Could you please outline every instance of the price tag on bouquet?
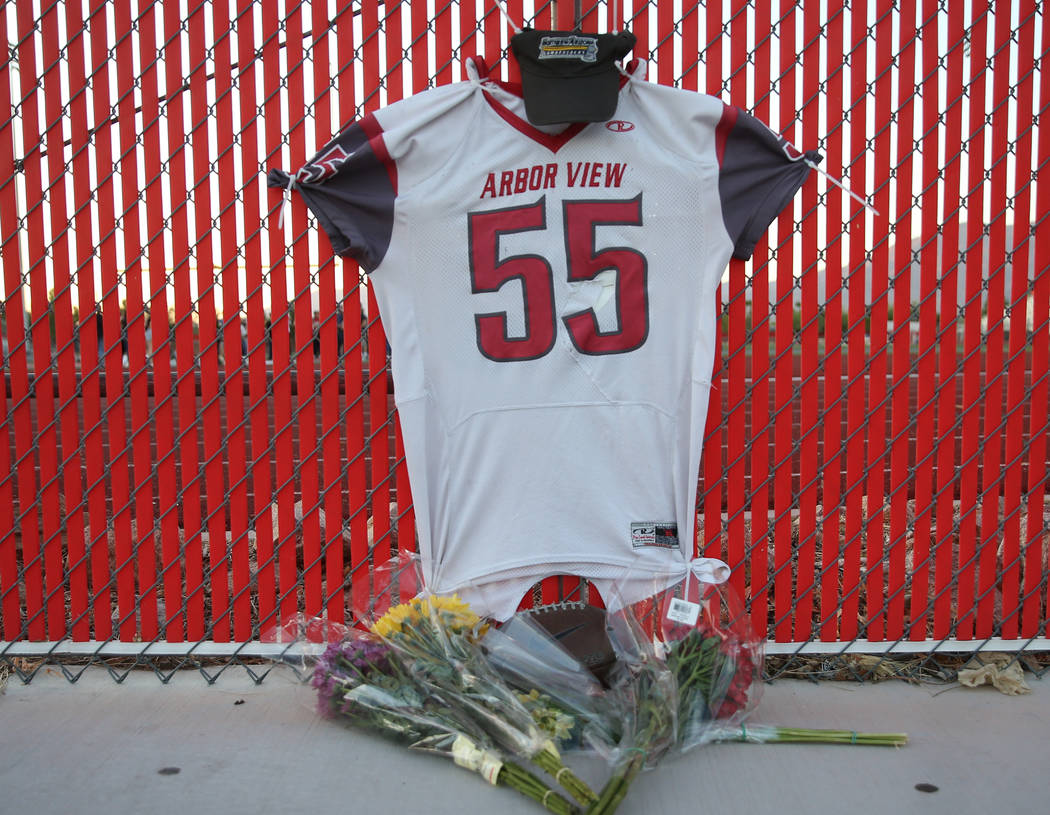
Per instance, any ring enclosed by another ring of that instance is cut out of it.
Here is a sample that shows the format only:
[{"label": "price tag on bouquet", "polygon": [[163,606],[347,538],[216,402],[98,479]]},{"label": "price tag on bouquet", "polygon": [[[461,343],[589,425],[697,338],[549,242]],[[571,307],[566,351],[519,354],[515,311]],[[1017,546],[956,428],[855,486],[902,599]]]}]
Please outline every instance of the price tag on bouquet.
[{"label": "price tag on bouquet", "polygon": [[695,626],[699,617],[701,609],[701,605],[681,598],[671,597],[665,614],[666,618],[680,624],[688,626]]}]

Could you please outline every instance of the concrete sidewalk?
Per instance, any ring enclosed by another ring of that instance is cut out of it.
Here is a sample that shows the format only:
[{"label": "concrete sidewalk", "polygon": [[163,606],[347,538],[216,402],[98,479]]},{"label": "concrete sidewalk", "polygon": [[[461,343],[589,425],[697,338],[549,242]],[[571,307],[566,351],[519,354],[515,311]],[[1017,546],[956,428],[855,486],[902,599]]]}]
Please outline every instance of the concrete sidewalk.
[{"label": "concrete sidewalk", "polygon": [[[180,673],[164,686],[152,672],[134,672],[119,686],[103,669],[88,669],[74,685],[53,670],[24,685],[12,678],[0,700],[0,814],[52,813],[160,815],[319,812],[365,815],[396,812],[447,815],[542,812],[537,805],[505,789],[491,787],[440,758],[416,753],[321,719],[312,710],[312,694],[281,667],[256,686],[241,668],[230,668],[210,687],[196,671]],[[637,779],[620,813],[713,813],[804,813],[984,815],[989,812],[1050,812],[1050,790],[1046,767],[1050,730],[1050,683],[1028,677],[1032,694],[1009,698],[989,687],[911,686],[898,681],[862,685],[781,680],[768,686],[753,721],[759,723],[909,733],[911,743],[905,748],[715,744],[668,762]],[[605,779],[601,766],[583,761],[579,771],[597,785]],[[934,785],[936,792],[920,792],[915,785]]]}]

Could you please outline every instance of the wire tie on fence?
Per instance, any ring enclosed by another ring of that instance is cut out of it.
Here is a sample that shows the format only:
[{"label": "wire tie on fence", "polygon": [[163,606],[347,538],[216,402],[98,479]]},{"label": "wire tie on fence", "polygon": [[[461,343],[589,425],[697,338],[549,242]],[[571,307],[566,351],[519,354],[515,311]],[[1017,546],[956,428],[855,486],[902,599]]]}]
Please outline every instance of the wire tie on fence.
[{"label": "wire tie on fence", "polygon": [[297,173],[290,173],[288,177],[288,183],[283,193],[283,200],[281,206],[277,227],[278,230],[282,230],[286,211],[291,202],[292,193]]},{"label": "wire tie on fence", "polygon": [[794,148],[782,137],[774,133],[780,143],[781,148],[788,159],[793,162],[801,161],[812,169],[820,173],[863,206],[871,210],[877,217],[881,214],[866,200],[848,188],[838,179],[819,166],[808,154]]},{"label": "wire tie on fence", "polygon": [[510,27],[514,30],[515,34],[520,33],[522,29],[511,19],[505,5],[504,0],[495,0],[498,9]]},{"label": "wire tie on fence", "polygon": [[848,188],[838,179],[809,159],[805,159],[805,163],[810,167],[823,175],[830,181],[848,194],[856,201],[866,208],[872,211],[876,216],[880,216],[880,212],[866,200]]}]

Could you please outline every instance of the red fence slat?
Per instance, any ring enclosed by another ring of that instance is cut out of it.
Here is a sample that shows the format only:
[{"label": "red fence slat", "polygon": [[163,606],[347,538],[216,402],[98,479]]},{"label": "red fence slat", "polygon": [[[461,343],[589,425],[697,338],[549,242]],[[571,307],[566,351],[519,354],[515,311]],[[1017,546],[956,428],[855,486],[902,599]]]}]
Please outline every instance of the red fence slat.
[{"label": "red fence slat", "polygon": [[[391,552],[390,500],[391,486],[387,462],[389,454],[388,401],[388,375],[385,332],[379,319],[378,306],[372,288],[367,289],[367,363],[368,379],[366,387],[369,415],[366,437],[366,444],[371,454],[370,489],[368,502],[372,524],[368,558],[370,565],[381,565],[390,560]],[[365,78],[363,108],[365,112],[372,112],[381,106],[378,90],[380,43],[377,35],[363,43]],[[484,45],[479,33],[464,45],[463,57],[484,53]],[[377,19],[377,9],[373,8],[371,0],[367,0],[363,5],[365,14],[362,28],[364,32],[374,31],[371,20]],[[363,580],[362,591],[367,584],[367,571],[364,567],[361,576]],[[468,25],[460,30],[470,30]]]},{"label": "red fence slat", "polygon": [[[983,338],[985,373],[982,395],[984,418],[983,477],[982,481],[977,616],[975,632],[979,639],[993,635],[996,599],[995,594],[999,568],[997,550],[1002,541],[1000,522],[1000,497],[1002,474],[1004,332],[1006,257],[1006,210],[1004,206],[988,223],[988,255],[985,314],[986,327]],[[992,98],[995,102],[989,131],[993,160],[989,168],[991,176],[989,187],[993,201],[1006,202],[1007,172],[1010,71],[1010,55],[1012,3],[1008,0],[1001,0],[994,5],[994,47],[992,59]],[[1004,619],[1008,637],[1016,630],[1016,615],[1012,621]]]},{"label": "red fence slat", "polygon": [[[1032,223],[1038,225],[1034,236],[1036,267],[1034,271],[1032,304],[1031,407],[1028,448],[1029,478],[1027,502],[1025,546],[1025,584],[1026,596],[1032,600],[1025,603],[1023,636],[1034,636],[1040,625],[1040,606],[1050,599],[1050,588],[1042,576],[1049,565],[1045,559],[1046,517],[1045,502],[1048,474],[1047,457],[1050,432],[1050,227],[1050,185],[1045,182],[1037,185],[1036,205]],[[1050,127],[1040,126],[1038,135],[1037,166],[1045,173],[1050,163]],[[1039,92],[1041,103],[1039,114],[1045,119],[1050,93],[1050,70],[1041,72]],[[1050,51],[1050,16],[1044,10],[1042,16],[1042,65]],[[1046,609],[1043,621],[1050,619],[1050,607]]]},{"label": "red fence slat", "polygon": [[[1006,365],[1007,370],[1003,480],[1003,490],[1002,625],[1004,637],[1018,637],[1023,623],[1023,606],[1032,602],[1021,595],[1022,567],[1021,517],[1022,489],[1020,464],[1024,456],[1024,403],[1026,399],[1026,355],[1028,308],[1030,235],[1015,231],[1008,250],[1012,269],[1009,308],[1009,347]],[[1013,170],[1013,185],[1017,192],[1014,201],[1014,221],[1023,223],[1031,221],[1031,182],[1032,140],[1030,122],[1034,123],[1035,84],[1033,80],[1035,2],[1019,2],[1020,29],[1014,54],[1018,69],[1016,164]]]},{"label": "red fence slat", "polygon": [[152,638],[161,635],[168,641],[179,641],[182,637],[181,623],[176,623],[176,612],[181,596],[181,554],[179,548],[179,530],[177,476],[177,450],[175,440],[175,401],[171,365],[173,347],[168,318],[170,300],[168,289],[163,187],[162,183],[164,156],[161,148],[164,120],[160,105],[159,69],[161,60],[157,40],[158,10],[152,6],[145,10],[139,31],[141,52],[152,56],[144,66],[142,79],[143,153],[144,172],[147,182],[144,196],[147,243],[145,259],[149,272],[149,331],[151,346],[149,363],[154,392],[152,422],[156,451],[155,463],[157,495],[160,511],[156,524],[160,539],[150,556],[151,561],[160,554],[159,572],[150,579],[163,593],[163,605],[155,600],[150,606],[164,611],[157,622],[161,630],[152,632]]},{"label": "red fence slat", "polygon": [[[320,398],[321,430],[317,441],[322,470],[320,474],[321,494],[319,499],[325,520],[324,532],[318,557],[323,559],[323,593],[321,599],[321,612],[331,622],[341,624],[345,623],[344,600],[341,584],[343,579],[342,502],[340,467],[342,451],[339,415],[339,379],[338,342],[339,314],[335,288],[336,264],[334,257],[321,259],[317,273],[318,311],[317,337],[320,365],[318,387]],[[329,75],[331,40],[326,34],[329,24],[327,9],[320,4],[313,9],[312,27],[314,34],[314,84],[318,91],[318,101],[315,107],[316,125],[319,142],[334,136],[339,128],[332,120],[332,96],[338,79]]]},{"label": "red fence slat", "polygon": [[[72,512],[67,522],[71,627],[69,633],[73,640],[86,641],[91,638],[91,583],[90,552],[95,542],[105,537],[106,514],[105,499],[98,483],[102,453],[98,373],[98,352],[92,260],[94,248],[91,213],[89,207],[80,207],[72,221],[75,238],[75,268],[71,279],[79,293],[76,307],[79,311],[74,342],[79,348],[80,359],[73,361],[73,374],[89,369],[92,373],[79,376],[78,389],[67,398],[73,402],[72,413],[76,417],[78,404],[82,409],[82,421],[76,433],[76,454],[71,451],[70,431],[64,429],[65,467],[72,469],[74,477],[64,485],[67,509]],[[73,94],[69,101],[70,146],[72,150],[72,201],[78,203],[89,200],[91,194],[90,173],[91,164],[88,97],[87,92]],[[71,88],[85,87],[87,50],[83,35],[71,38],[68,45],[69,83]],[[67,31],[79,31],[83,29],[82,10],[74,4],[66,7]]]},{"label": "red fence slat", "polygon": [[[351,562],[346,566],[349,576],[348,608],[363,609],[369,597],[368,552],[368,489],[367,485],[364,368],[364,324],[358,266],[347,259],[341,262],[344,292],[342,306],[344,317],[344,347],[343,374],[346,385],[347,408],[344,422],[347,454],[347,482]],[[354,86],[356,43],[353,36],[353,11],[349,1],[337,20],[336,30],[339,58],[340,121],[348,122],[355,118],[358,109]],[[444,76],[446,81],[452,81],[450,57],[448,62],[438,59],[439,76]],[[447,6],[438,18],[445,20],[445,30],[450,38],[450,10]],[[447,40],[445,49],[441,48],[441,30],[439,26],[439,54],[451,54],[451,39]]]},{"label": "red fence slat", "polygon": [[[911,362],[911,295],[912,251],[911,241],[896,240],[894,245],[892,291],[893,319],[890,409],[891,413],[891,440],[889,446],[889,531],[886,543],[888,564],[886,634],[887,639],[898,640],[904,636],[908,509],[908,492],[910,448],[913,435],[909,430],[912,418],[908,389],[908,381]],[[915,3],[909,0],[901,3],[898,54],[896,163],[894,169],[896,184],[894,230],[896,234],[911,235],[914,174],[915,71],[916,53]]]},{"label": "red fence slat", "polygon": [[[751,508],[750,561],[751,620],[756,634],[765,638],[768,627],[768,604],[770,580],[769,563],[769,516],[772,449],[770,443],[770,340],[770,251],[768,235],[763,235],[757,243],[752,259],[751,294],[751,341],[750,358],[751,396],[750,460],[751,474],[750,504]],[[754,114],[762,121],[770,122],[772,36],[771,9],[769,0],[756,3]]]},{"label": "red fence slat", "polygon": [[[673,3],[656,3],[656,12],[657,40],[655,51],[656,69],[655,76],[651,77],[661,84],[669,85],[674,83],[676,73],[674,61],[674,41],[671,35],[674,27],[674,15],[675,11]],[[734,2],[731,6],[738,5]]]},{"label": "red fence slat", "polygon": [[944,112],[944,150],[946,158],[941,196],[943,215],[941,230],[939,319],[937,340],[938,348],[937,440],[936,515],[933,555],[934,559],[933,614],[932,637],[947,637],[952,623],[954,566],[953,543],[957,529],[955,518],[956,453],[954,440],[955,428],[961,425],[956,396],[959,365],[958,352],[959,335],[958,314],[960,223],[963,211],[961,180],[965,154],[963,150],[964,56],[963,15],[948,15],[948,41],[953,44],[946,58],[945,97],[937,107]]},{"label": "red fence slat", "polygon": [[[798,547],[796,560],[795,619],[794,639],[801,640],[810,639],[817,578],[817,517],[819,476],[818,449],[820,422],[818,375],[823,365],[819,336],[818,273],[818,235],[816,229],[807,229],[802,234],[799,272],[801,279],[800,324],[802,364],[801,368],[799,461],[800,491],[798,495]],[[802,122],[800,136],[795,143],[808,147],[817,144],[820,137],[819,122],[819,102],[820,64],[819,58],[820,8],[812,5],[802,13],[803,34],[800,50],[803,55],[801,82],[804,104],[796,115]],[[816,179],[804,186],[800,196],[803,223],[817,214],[818,191]]]},{"label": "red fence slat", "polygon": [[186,136],[188,129],[186,112],[188,93],[184,83],[191,66],[183,61],[184,35],[179,10],[171,3],[164,7],[165,64],[167,99],[172,100],[167,109],[169,145],[180,145],[182,149],[172,149],[169,161],[168,186],[170,200],[184,202],[182,206],[174,207],[171,217],[172,273],[175,306],[173,330],[175,346],[180,492],[179,496],[185,540],[185,553],[182,565],[185,583],[182,605],[177,614],[173,608],[168,615],[173,634],[184,633],[188,640],[197,641],[204,637],[204,579],[200,473],[197,430],[196,347],[190,264],[190,193],[188,178],[190,144]]},{"label": "red fence slat", "polygon": [[[68,201],[66,186],[63,126],[63,93],[58,56],[60,47],[59,8],[52,7],[44,12],[41,24],[41,49],[49,66],[43,79],[45,119],[48,124],[45,139],[47,158],[46,196],[49,203],[51,239],[48,252],[52,260],[53,283],[48,295],[50,302],[50,320],[53,324],[54,363],[58,372],[58,388],[52,437],[58,443],[41,446],[41,455],[55,455],[53,482],[43,482],[40,498],[46,505],[54,505],[60,488],[66,504],[68,527],[63,531],[59,512],[45,513],[44,534],[45,538],[48,604],[48,637],[55,640],[66,635],[65,605],[68,588],[71,615],[78,620],[77,632],[82,638],[86,632],[87,587],[82,557],[84,549],[80,475],[81,467],[74,452],[80,436],[76,397],[76,364],[74,347],[70,259],[70,225],[67,217]],[[63,556],[63,536],[66,542],[66,560]],[[78,562],[81,568],[72,571],[73,564]],[[71,569],[68,578],[63,568]]]},{"label": "red fence slat", "polygon": [[[696,4],[683,8],[681,21],[682,41],[681,49],[682,57],[682,66],[680,86],[686,90],[697,91],[699,87],[699,67],[702,54],[700,45],[699,30],[702,18],[700,5]],[[618,29],[622,28],[622,23],[618,21],[613,21],[614,8],[622,14],[619,3],[614,3],[610,9],[610,26]]]},{"label": "red fence slat", "polygon": [[[75,340],[79,347],[79,390],[76,400],[82,411],[81,432],[77,438],[76,481],[85,480],[79,499],[86,503],[86,511],[66,522],[69,537],[71,638],[80,641],[91,640],[93,587],[108,578],[108,565],[103,562],[104,574],[92,575],[92,552],[98,542],[105,540],[107,520],[104,489],[101,483],[103,444],[101,428],[101,403],[98,372],[99,354],[93,262],[95,246],[91,208],[82,204],[90,200],[92,156],[86,69],[89,51],[85,35],[70,38],[68,46],[69,88],[83,88],[85,92],[72,94],[69,103],[70,144],[72,151],[72,200],[78,208],[72,224],[76,238],[75,265],[75,282],[78,293],[79,323]],[[74,4],[66,7],[67,31],[83,31],[82,9]],[[67,509],[77,500],[75,487],[67,485]],[[82,591],[85,597],[83,604],[76,598]]]},{"label": "red fence slat", "polygon": [[[248,361],[249,371],[250,428],[252,444],[250,472],[254,487],[253,516],[259,629],[262,636],[268,636],[277,624],[277,581],[276,558],[278,536],[274,485],[270,447],[274,440],[270,432],[269,391],[267,378],[268,330],[269,319],[266,314],[263,255],[266,250],[270,264],[283,250],[283,230],[276,228],[285,203],[281,197],[267,196],[269,207],[264,209],[255,198],[250,198],[246,211],[246,224],[251,225],[250,214],[262,209],[259,225],[266,237],[252,235],[247,244],[245,260]],[[257,144],[262,141],[262,154],[267,155],[278,151],[281,140],[280,116],[281,104],[278,92],[279,53],[277,5],[275,0],[268,0],[260,6],[260,25],[263,37],[261,60],[256,58],[255,65],[261,65],[261,76],[255,78],[255,84],[262,82],[265,102],[261,100],[265,122],[253,140],[250,127],[245,134],[245,142],[251,142],[246,158],[254,156]],[[248,99],[242,101],[242,115],[246,121],[254,121],[254,112],[250,106],[253,96],[247,93]],[[271,303],[276,301],[271,280],[269,290]],[[247,21],[243,13],[239,19],[246,25]],[[244,0],[243,10],[252,0]]]},{"label": "red fence slat", "polygon": [[148,641],[157,638],[158,626],[153,508],[151,441],[151,418],[147,377],[147,362],[145,333],[147,320],[142,287],[142,259],[139,167],[140,159],[138,144],[140,131],[136,121],[135,96],[132,90],[135,79],[135,34],[129,5],[118,4],[115,19],[115,59],[119,76],[125,77],[128,84],[120,89],[118,108],[121,188],[121,203],[124,261],[124,319],[122,323],[122,339],[126,336],[129,379],[127,392],[130,400],[131,494],[128,498],[134,519],[133,536],[129,567],[132,574],[130,588],[135,614],[126,624],[128,630]]},{"label": "red fence slat", "polygon": [[[918,410],[915,420],[915,512],[912,561],[914,569],[909,610],[910,625],[908,635],[911,640],[925,639],[930,588],[933,487],[933,463],[935,436],[936,334],[937,311],[938,261],[936,240],[927,239],[921,247],[921,291],[925,294],[919,305],[918,368],[920,373],[918,385]],[[936,74],[939,57],[936,41],[937,30],[928,22],[936,17],[938,5],[932,0],[923,0],[921,11],[923,21],[918,35],[921,39],[921,116],[923,135],[920,152],[922,186],[921,213],[921,229],[924,236],[936,235],[939,220],[938,205],[938,162],[932,159],[938,154],[940,144],[938,118],[943,102],[937,85],[928,84],[928,77]]]},{"label": "red fence slat", "polygon": [[[296,565],[301,559],[302,607],[308,616],[317,616],[323,608],[322,556],[319,509],[318,447],[316,414],[317,407],[314,391],[313,321],[314,315],[308,228],[305,208],[298,207],[291,221],[293,236],[291,247],[292,280],[291,307],[295,350],[293,356],[298,386],[292,415],[293,433],[297,437],[299,466],[296,473],[301,501],[301,512],[296,512],[295,547],[302,550],[296,553]],[[286,57],[290,66],[294,66],[288,88],[288,107],[293,110],[305,110],[306,100],[307,65],[303,48],[305,29],[311,23],[304,8],[298,7],[286,20]],[[290,166],[298,168],[304,165],[314,150],[307,148],[304,128],[294,130],[289,146]],[[322,130],[316,139],[321,145],[328,140],[330,133]]]},{"label": "red fence slat", "polygon": [[[20,339],[23,329],[22,321],[5,316],[4,326],[0,328],[4,368],[11,371],[13,404],[9,404],[6,385],[0,387],[0,500],[12,512],[0,514],[0,632],[5,640],[12,641],[22,636],[20,615],[22,603],[18,561],[19,540],[16,513],[21,507],[15,500],[19,469],[13,460],[12,449],[18,436],[20,415],[28,418],[28,403],[20,411],[15,405],[20,401],[25,402],[24,351],[19,366],[15,351],[24,342]],[[5,177],[0,176],[0,262],[6,295],[3,302],[5,315],[21,315],[23,311],[21,292],[17,207],[16,173]],[[0,122],[0,166],[15,166],[15,136],[13,119],[5,117]],[[11,94],[10,69],[12,60],[0,61],[0,109],[13,109]],[[0,16],[0,41],[9,42],[7,14]]]},{"label": "red fence slat", "polygon": [[[28,504],[22,526],[25,597],[28,637],[42,641],[47,636],[45,604],[45,555],[49,531],[44,529],[47,514],[35,498],[54,475],[54,439],[50,377],[41,377],[41,365],[49,355],[46,310],[46,281],[42,259],[44,252],[41,163],[34,161],[24,165],[25,189],[37,200],[27,206],[24,229],[30,263],[23,276],[29,281],[30,322],[23,341],[31,341],[33,349],[33,372],[25,390],[19,393],[20,397],[31,395],[38,404],[36,428],[24,423],[25,437],[18,433],[16,453],[20,471],[19,488],[20,499]],[[21,103],[23,122],[22,137],[25,150],[40,151],[43,146],[40,142],[37,79],[31,71],[22,71],[20,78]],[[18,8],[19,56],[21,64],[35,65],[37,47],[31,10],[25,6]],[[41,452],[46,456],[49,451],[51,456],[40,461],[40,484],[37,483],[34,461]],[[48,497],[55,506],[55,492],[49,488]],[[15,278],[15,286],[23,286],[22,278]],[[21,309],[13,314],[24,314]]]},{"label": "red fence slat", "polygon": [[[434,28],[434,53],[436,65],[434,80],[439,86],[451,83],[453,79],[452,61],[453,57],[452,34],[452,27],[453,7],[451,3],[442,5],[437,9],[433,24]],[[340,98],[345,99],[348,95],[352,95],[352,86],[341,91]],[[340,65],[346,65],[346,61],[340,60]],[[345,40],[340,39],[341,43]]]},{"label": "red fence slat", "polygon": [[[0,636],[9,641],[17,639],[21,632],[20,617],[19,574],[17,545],[15,533],[15,514],[13,511],[0,517]],[[0,422],[0,468],[4,473],[14,474],[10,451],[9,427],[10,423],[6,418]],[[4,506],[16,507],[13,477],[7,476],[0,480],[0,499]],[[6,386],[0,389],[0,415],[7,417],[8,413]],[[4,30],[0,25],[0,34]],[[0,73],[0,82],[4,77]]]},{"label": "red fence slat", "polygon": [[[104,369],[108,383],[124,382],[124,334],[126,318],[122,311],[120,256],[117,250],[117,234],[124,224],[120,208],[121,197],[114,176],[118,169],[127,171],[128,165],[121,166],[120,156],[132,146],[122,144],[118,110],[117,128],[113,128],[111,99],[120,99],[128,89],[119,83],[132,81],[132,76],[117,77],[116,88],[105,77],[108,64],[113,57],[105,32],[109,30],[101,12],[95,18],[103,36],[93,40],[95,77],[98,87],[95,102],[96,121],[104,124],[97,132],[102,171],[106,175],[99,188],[99,207],[100,257],[102,288],[100,295],[104,350]],[[110,452],[108,467],[110,494],[110,512],[113,519],[112,568],[115,574],[116,606],[115,628],[121,641],[133,641],[136,633],[135,607],[134,536],[132,521],[131,459],[125,396],[122,389],[111,387],[107,390],[104,417]],[[114,17],[129,17],[119,13],[121,3],[127,6],[126,0],[116,0]],[[115,25],[112,34],[114,41],[119,34]]]},{"label": "red fence slat", "polygon": [[[747,336],[747,269],[744,261],[732,260],[729,267],[726,310],[728,347],[726,353],[728,415],[717,417],[726,423],[725,433],[728,455],[724,464],[725,498],[727,519],[724,557],[732,570],[731,583],[738,594],[743,597],[746,593],[744,561],[746,536],[745,519],[746,422]],[[735,66],[746,65],[746,20],[743,3],[733,3],[731,14],[731,61]],[[730,78],[729,103],[744,108],[747,104],[746,75],[743,70],[735,70]],[[661,21],[660,30],[667,31],[666,21]],[[722,503],[716,491],[712,502]]]},{"label": "red fence slat", "polygon": [[[719,325],[719,339],[715,347],[712,381],[709,393],[709,404],[704,430],[704,449],[713,452],[701,459],[700,470],[703,475],[703,490],[700,500],[703,519],[702,528],[702,537],[698,536],[693,549],[698,555],[717,558],[723,557],[721,508],[723,504],[723,474],[726,464],[721,454],[723,449],[721,420],[722,388],[719,374],[723,364],[723,354],[721,338],[721,325]],[[707,74],[705,81],[710,88],[718,75],[718,94],[721,94],[721,39],[713,42],[708,38],[703,55]],[[632,27],[640,42],[649,43],[647,5],[636,12]],[[724,305],[721,286],[718,287],[714,312],[721,317]],[[709,12],[706,23],[711,26],[712,18]],[[647,66],[648,75],[652,76],[652,66]]]},{"label": "red fence slat", "polygon": [[982,280],[985,269],[982,254],[982,237],[985,219],[983,186],[974,182],[984,174],[987,29],[988,8],[979,11],[971,24],[969,101],[970,115],[966,148],[969,159],[966,192],[966,212],[967,228],[964,254],[966,295],[962,313],[964,331],[963,348],[964,414],[962,419],[963,441],[960,462],[960,502],[957,634],[962,640],[974,636],[978,547],[978,504],[979,488],[977,471],[981,440],[980,389],[982,334]]},{"label": "red fence slat", "polygon": [[[238,641],[250,640],[252,632],[248,527],[246,428],[244,394],[242,380],[241,309],[239,240],[236,208],[227,206],[221,208],[218,218],[218,278],[222,288],[222,312],[221,331],[217,332],[216,341],[222,351],[224,385],[220,397],[225,403],[227,417],[222,443],[225,452],[227,489],[224,533],[221,541],[229,575],[232,613],[233,640]],[[238,142],[234,133],[234,66],[231,40],[234,35],[234,21],[229,19],[229,8],[216,4],[213,15],[216,43],[213,50],[214,70],[216,160],[214,164],[219,202],[237,200],[237,167],[235,149]],[[244,185],[253,190],[256,182],[250,181]]]},{"label": "red fence slat", "polygon": [[888,129],[891,113],[893,82],[891,71],[893,56],[893,20],[889,3],[879,3],[876,8],[875,35],[874,119],[881,131],[875,141],[874,164],[876,183],[873,197],[878,214],[874,219],[874,245],[870,270],[871,300],[871,318],[867,423],[876,430],[868,434],[865,542],[866,589],[868,605],[866,631],[869,640],[880,641],[885,638],[886,600],[884,581],[886,577],[885,506],[885,479],[888,462],[888,437],[877,430],[885,427],[890,397],[887,393],[889,326],[889,270],[891,262],[889,248],[891,197],[892,142]]},{"label": "red fence slat", "polygon": [[[824,410],[821,416],[824,449],[821,480],[823,511],[819,581],[820,640],[833,641],[837,638],[841,580],[839,562],[841,555],[841,473],[844,462],[842,444],[843,409],[842,403],[843,341],[842,321],[834,317],[843,313],[843,236],[840,226],[843,216],[843,195],[835,184],[826,185],[827,207],[825,216],[826,232],[829,236],[824,256],[826,301],[824,325]],[[845,113],[844,82],[845,64],[838,64],[830,73],[828,80],[828,120],[843,122]],[[828,10],[827,53],[847,52],[848,43],[845,34],[844,9],[841,3],[832,3]],[[838,124],[829,127],[826,138],[824,163],[829,173],[836,177],[843,177],[843,126]]]},{"label": "red fence slat", "polygon": [[[288,262],[289,258],[288,243],[293,244],[306,226],[305,206],[294,196],[287,212],[291,226],[291,241],[286,241],[284,235],[271,247],[270,262],[273,363],[275,375],[273,413],[275,444],[276,481],[272,488],[276,496],[277,530],[276,554],[277,570],[277,606],[280,621],[292,617],[300,608],[295,501],[295,423],[291,375],[293,371],[292,342],[294,335],[294,321],[292,303],[289,298]],[[298,101],[296,118],[287,138],[288,150],[281,152],[282,160],[290,163],[290,154],[303,158],[306,154],[303,126],[303,68],[301,56],[302,25],[299,19],[303,9],[301,5],[290,8],[281,28],[291,40],[291,49],[285,50],[288,78],[287,93],[273,112],[279,117],[285,105],[292,109],[293,101]],[[268,94],[280,95],[282,84],[279,70],[271,77],[267,71]],[[276,140],[267,146],[273,151],[284,141],[283,130],[275,132]],[[291,281],[294,287],[294,259]]]},{"label": "red fence slat", "polygon": [[216,280],[215,243],[212,184],[214,176],[211,166],[210,130],[214,122],[210,113],[212,88],[209,74],[215,70],[213,50],[206,46],[207,7],[201,6],[191,11],[188,29],[190,106],[192,121],[189,137],[193,157],[191,194],[193,205],[193,231],[190,244],[196,265],[195,276],[197,287],[196,307],[199,348],[200,394],[201,407],[196,415],[203,444],[203,531],[207,534],[207,570],[204,579],[210,591],[209,635],[217,642],[230,641],[229,594],[229,562],[226,556],[226,524],[224,476],[222,466],[223,444],[219,378],[218,318],[215,294]]},{"label": "red fence slat", "polygon": [[[845,513],[844,530],[841,638],[848,641],[858,637],[862,579],[865,445],[865,372],[867,353],[865,324],[866,312],[864,298],[850,296],[848,304],[848,382],[845,396],[847,417]],[[866,67],[869,52],[867,22],[863,14],[853,11],[850,16],[850,76],[848,118],[850,137],[848,179],[852,188],[866,195],[871,191],[868,186],[867,103]],[[851,202],[849,212],[849,259],[847,289],[851,293],[863,288],[866,282],[866,266],[867,214],[863,208]]]},{"label": "red fence slat", "polygon": [[[651,59],[649,29],[649,2],[632,5],[632,15],[628,16],[626,8],[623,12],[625,19],[625,28],[631,31],[638,40],[633,53],[637,58],[647,60]],[[569,3],[557,3],[559,21],[564,20],[565,12],[561,9],[568,9]],[[649,63],[646,67],[647,77],[651,76],[654,66]],[[563,31],[567,28],[563,25],[559,25]]]},{"label": "red fence slat", "polygon": [[[795,242],[792,231],[793,213],[789,208],[779,215],[776,228],[775,290],[776,294],[774,337],[776,352],[774,361],[773,474],[774,511],[773,638],[778,641],[791,641],[793,634],[792,610],[794,597],[793,563],[794,551],[792,508],[794,502],[791,459],[793,428],[792,417],[793,387],[794,301]],[[796,4],[781,2],[780,7],[780,56],[781,72],[778,90],[780,101],[776,130],[790,142],[795,143],[790,125],[796,117],[796,56],[795,14],[799,13]]]}]

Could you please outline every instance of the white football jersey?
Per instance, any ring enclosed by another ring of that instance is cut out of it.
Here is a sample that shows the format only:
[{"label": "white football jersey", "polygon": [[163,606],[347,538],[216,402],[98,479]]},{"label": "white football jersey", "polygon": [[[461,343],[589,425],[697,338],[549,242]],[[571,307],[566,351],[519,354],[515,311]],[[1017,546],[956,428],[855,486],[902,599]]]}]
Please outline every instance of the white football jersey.
[{"label": "white football jersey", "polygon": [[[530,585],[549,574],[589,577],[601,591],[629,576],[650,587],[652,575],[687,568],[694,549],[696,489],[716,339],[716,287],[731,256],[748,258],[757,240],[810,173],[804,157],[749,115],[712,97],[625,77],[613,121],[573,125],[553,135],[527,123],[519,88],[490,79],[479,60],[473,80],[429,90],[377,111],[352,124],[292,177],[271,170],[270,185],[299,189],[338,253],[356,259],[369,274],[391,346],[393,381],[415,507],[424,575],[432,592],[458,592],[481,612],[502,620],[511,615]],[[711,579],[725,579],[724,564],[715,561]]]}]

